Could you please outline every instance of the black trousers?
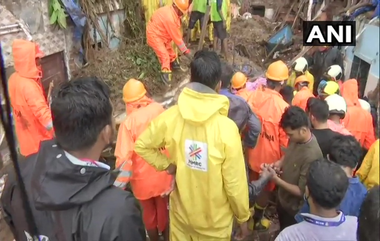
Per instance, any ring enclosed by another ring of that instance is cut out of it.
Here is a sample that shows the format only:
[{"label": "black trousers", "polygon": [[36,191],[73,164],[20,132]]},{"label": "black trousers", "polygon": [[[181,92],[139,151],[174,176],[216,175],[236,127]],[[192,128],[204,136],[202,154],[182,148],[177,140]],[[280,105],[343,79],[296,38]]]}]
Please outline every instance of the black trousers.
[{"label": "black trousers", "polygon": [[278,201],[277,203],[277,209],[278,217],[280,225],[280,231],[281,231],[288,227],[297,223],[294,217],[294,215],[289,214],[289,212],[284,209]]}]

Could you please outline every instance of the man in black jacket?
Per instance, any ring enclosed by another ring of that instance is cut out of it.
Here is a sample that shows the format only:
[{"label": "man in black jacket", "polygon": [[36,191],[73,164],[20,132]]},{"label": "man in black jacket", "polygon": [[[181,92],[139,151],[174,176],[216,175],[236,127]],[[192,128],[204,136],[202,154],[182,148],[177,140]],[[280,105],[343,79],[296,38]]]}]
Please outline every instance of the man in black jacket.
[{"label": "man in black jacket", "polygon": [[[64,84],[53,98],[51,106],[56,139],[42,142],[38,153],[31,155],[20,161],[21,171],[27,192],[29,201],[37,227],[40,240],[53,241],[146,241],[144,225],[142,221],[141,212],[135,199],[131,193],[114,186],[117,175],[128,175],[118,171],[111,171],[107,165],[98,161],[103,149],[113,141],[114,127],[112,114],[113,110],[109,95],[109,90],[105,83],[95,78],[81,78]],[[12,230],[15,240],[22,241],[30,241],[31,237],[21,199],[19,187],[14,173],[10,171],[1,199],[6,221]]]}]

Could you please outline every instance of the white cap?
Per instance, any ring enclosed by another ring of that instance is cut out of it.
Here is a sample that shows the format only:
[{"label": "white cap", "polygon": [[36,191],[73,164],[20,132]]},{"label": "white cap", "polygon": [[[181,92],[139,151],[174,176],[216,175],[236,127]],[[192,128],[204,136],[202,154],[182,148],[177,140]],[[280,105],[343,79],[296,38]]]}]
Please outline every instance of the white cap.
[{"label": "white cap", "polygon": [[328,76],[337,80],[339,80],[340,77],[341,79],[342,73],[342,68],[338,65],[333,65],[327,68],[326,73]]},{"label": "white cap", "polygon": [[344,98],[337,94],[333,94],[325,98],[325,100],[327,103],[329,107],[329,110],[330,112],[335,111],[345,113],[347,112],[347,105],[345,100],[344,99]]},{"label": "white cap", "polygon": [[299,57],[301,58],[296,59],[293,66],[294,66],[293,68],[295,71],[304,73],[307,69],[308,68],[308,64],[307,60],[303,57]]},{"label": "white cap", "polygon": [[366,101],[362,99],[359,99],[359,102],[362,108],[370,113],[371,112],[371,108],[370,104]]}]

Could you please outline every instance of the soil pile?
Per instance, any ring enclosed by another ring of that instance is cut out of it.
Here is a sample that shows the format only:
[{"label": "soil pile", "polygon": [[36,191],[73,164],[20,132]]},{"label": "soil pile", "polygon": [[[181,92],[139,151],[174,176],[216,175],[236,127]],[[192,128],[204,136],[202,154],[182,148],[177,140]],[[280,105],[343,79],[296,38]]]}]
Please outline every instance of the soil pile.
[{"label": "soil pile", "polygon": [[90,61],[88,66],[73,73],[73,77],[90,76],[96,76],[104,80],[109,86],[111,90],[111,98],[115,107],[116,112],[124,111],[124,104],[122,100],[122,90],[125,83],[131,78],[139,79],[145,84],[147,91],[150,96],[159,96],[173,88],[175,88],[176,84],[184,78],[186,74],[181,72],[173,74],[173,83],[170,88],[164,85],[160,78],[160,66],[154,52],[145,44],[128,44],[124,43],[116,51],[112,51],[105,49],[93,50],[93,56]]}]

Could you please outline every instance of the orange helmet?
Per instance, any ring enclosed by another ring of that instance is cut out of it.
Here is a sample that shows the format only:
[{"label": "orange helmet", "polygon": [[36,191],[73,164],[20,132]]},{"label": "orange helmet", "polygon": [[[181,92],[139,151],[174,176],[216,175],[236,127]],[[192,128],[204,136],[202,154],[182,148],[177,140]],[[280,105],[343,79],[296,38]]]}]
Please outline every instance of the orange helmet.
[{"label": "orange helmet", "polygon": [[301,75],[295,79],[295,85],[299,84],[297,83],[301,83],[305,82],[310,83],[310,81],[305,75]]},{"label": "orange helmet", "polygon": [[142,82],[132,78],[133,79],[129,79],[123,88],[123,99],[125,103],[128,103],[133,102],[140,99],[146,94],[146,90]]},{"label": "orange helmet", "polygon": [[188,10],[189,6],[189,0],[173,0],[173,4],[175,4],[175,5],[181,12],[185,14]]},{"label": "orange helmet", "polygon": [[287,66],[283,61],[279,60],[279,61],[274,62],[268,66],[268,68],[266,72],[266,78],[271,80],[280,82],[283,81],[287,80],[289,77],[289,71]]},{"label": "orange helmet", "polygon": [[237,89],[241,88],[246,84],[247,80],[247,78],[245,74],[241,72],[237,72],[233,75],[231,83],[232,87],[232,88]]}]

